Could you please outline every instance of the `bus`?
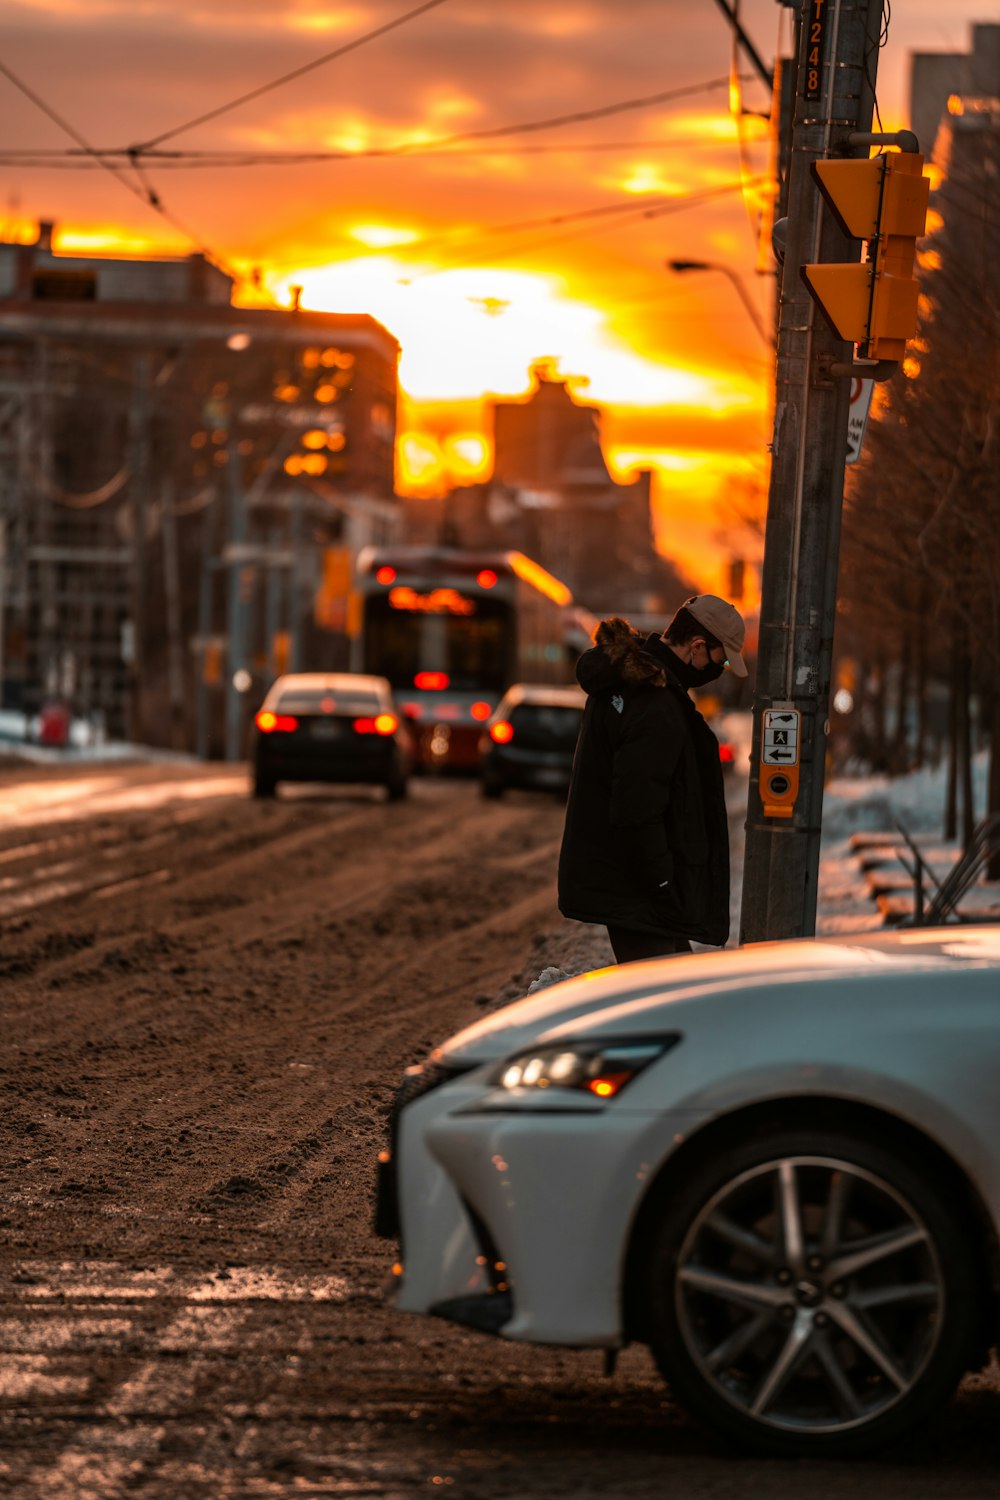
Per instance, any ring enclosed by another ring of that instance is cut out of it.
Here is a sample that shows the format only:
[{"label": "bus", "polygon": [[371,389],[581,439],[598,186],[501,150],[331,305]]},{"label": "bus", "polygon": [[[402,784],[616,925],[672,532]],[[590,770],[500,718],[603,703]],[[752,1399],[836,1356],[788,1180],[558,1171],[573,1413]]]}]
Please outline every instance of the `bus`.
[{"label": "bus", "polygon": [[470,770],[478,768],[481,729],[507,687],[514,682],[571,682],[576,655],[574,602],[569,588],[520,551],[474,553],[434,546],[365,547],[357,558],[351,629],[351,670],[387,677],[413,730],[418,764],[431,769]]}]

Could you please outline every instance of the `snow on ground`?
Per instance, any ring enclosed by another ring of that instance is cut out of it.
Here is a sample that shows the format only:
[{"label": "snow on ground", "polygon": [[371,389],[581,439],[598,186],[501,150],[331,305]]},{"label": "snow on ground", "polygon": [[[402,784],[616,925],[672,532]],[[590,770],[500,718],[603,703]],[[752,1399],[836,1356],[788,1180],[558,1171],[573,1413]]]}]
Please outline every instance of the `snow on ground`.
[{"label": "snow on ground", "polygon": [[20,711],[0,710],[0,758],[6,753],[15,755],[19,760],[37,764],[82,763],[130,760],[191,762],[196,758],[188,754],[154,747],[139,746],[107,739],[100,725],[83,719],[71,719],[68,729],[68,743],[62,747],[40,743],[40,722],[37,716],[28,717]]},{"label": "snow on ground", "polygon": [[[902,777],[868,776],[834,778],[825,789],[817,932],[824,935],[864,931],[882,925],[876,905],[866,897],[849,839],[854,832],[897,832],[899,824],[919,843],[922,852],[939,875],[946,872],[960,850],[943,839],[946,799],[946,767],[926,767]],[[982,751],[973,761],[974,820],[980,819],[986,811],[988,755]],[[1000,888],[994,883],[975,886],[963,901],[963,910],[970,911],[1000,904]],[[897,861],[898,870],[903,873],[904,865]]]}]

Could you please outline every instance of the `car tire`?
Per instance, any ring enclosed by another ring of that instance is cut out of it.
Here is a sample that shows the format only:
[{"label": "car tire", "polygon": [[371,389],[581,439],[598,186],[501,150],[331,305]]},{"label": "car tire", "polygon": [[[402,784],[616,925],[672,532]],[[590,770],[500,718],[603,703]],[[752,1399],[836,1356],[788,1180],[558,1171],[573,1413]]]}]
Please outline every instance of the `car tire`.
[{"label": "car tire", "polygon": [[481,783],[481,795],[485,798],[491,800],[499,800],[502,796],[504,788],[502,783],[492,778],[486,779],[484,778]]},{"label": "car tire", "polygon": [[398,801],[406,798],[408,794],[408,785],[406,777],[397,777],[387,782],[387,799],[390,801]]},{"label": "car tire", "polygon": [[258,770],[254,773],[253,788],[253,794],[256,799],[274,798],[276,791],[277,779]]},{"label": "car tire", "polygon": [[693,1416],[742,1445],[786,1456],[851,1457],[892,1443],[943,1405],[972,1363],[985,1292],[966,1224],[943,1188],[903,1150],[880,1148],[851,1133],[777,1129],[713,1153],[665,1205],[652,1239],[645,1290],[651,1350],[663,1376]]}]

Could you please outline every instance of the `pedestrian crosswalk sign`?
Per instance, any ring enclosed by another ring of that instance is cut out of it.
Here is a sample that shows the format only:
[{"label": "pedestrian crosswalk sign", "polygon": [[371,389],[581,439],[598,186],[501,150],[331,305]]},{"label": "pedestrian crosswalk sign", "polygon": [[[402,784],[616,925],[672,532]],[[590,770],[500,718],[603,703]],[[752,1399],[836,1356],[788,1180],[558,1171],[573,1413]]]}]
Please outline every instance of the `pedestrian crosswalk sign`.
[{"label": "pedestrian crosswalk sign", "polygon": [[799,762],[799,738],[801,714],[797,709],[770,709],[763,712],[761,761],[764,765],[797,766]]}]

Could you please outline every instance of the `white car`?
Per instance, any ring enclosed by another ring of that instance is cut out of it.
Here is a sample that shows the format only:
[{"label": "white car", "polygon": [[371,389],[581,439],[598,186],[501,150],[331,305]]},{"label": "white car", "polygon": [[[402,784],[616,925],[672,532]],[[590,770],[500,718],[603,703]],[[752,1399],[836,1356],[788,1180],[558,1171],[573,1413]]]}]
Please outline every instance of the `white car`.
[{"label": "white car", "polygon": [[964,1374],[983,1365],[1000,1331],[1000,926],[954,926],[823,940],[785,942],[623,965],[563,981],[485,1017],[441,1046],[403,1081],[380,1171],[377,1228],[401,1239],[391,1295],[399,1311],[440,1316],[515,1341],[616,1350],[631,1341],[645,1341],[674,1392],[698,1418],[741,1442],[779,1452],[820,1456],[857,1454],[895,1439],[946,1401]]}]

